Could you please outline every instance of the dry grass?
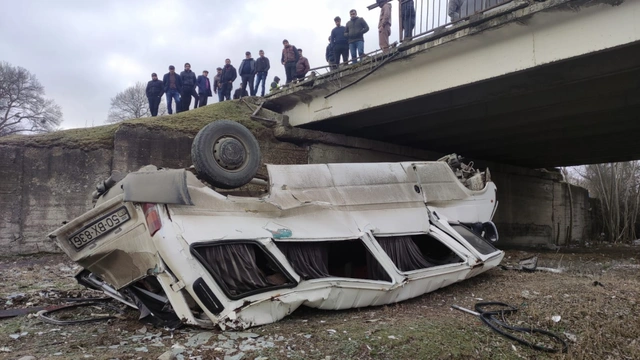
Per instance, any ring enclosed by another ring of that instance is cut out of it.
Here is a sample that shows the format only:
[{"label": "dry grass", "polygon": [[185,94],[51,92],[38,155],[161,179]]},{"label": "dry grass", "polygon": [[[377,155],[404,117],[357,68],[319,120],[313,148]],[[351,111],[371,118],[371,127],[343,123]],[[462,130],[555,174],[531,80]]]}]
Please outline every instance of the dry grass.
[{"label": "dry grass", "polygon": [[[300,309],[282,321],[250,330],[264,337],[281,338],[274,348],[246,352],[246,360],[260,356],[275,359],[367,359],[640,359],[640,313],[638,307],[640,296],[640,248],[623,247],[574,252],[541,253],[539,265],[566,268],[565,274],[555,274],[542,272],[528,273],[495,269],[485,274],[409,301],[389,306],[341,311],[321,311],[313,309]],[[141,353],[134,350],[141,345],[127,339],[142,325],[135,320],[133,311],[126,320],[117,320],[109,324],[90,324],[65,327],[59,331],[48,333],[54,327],[26,317],[0,321],[0,348],[9,347],[12,352],[0,354],[11,359],[26,355],[33,355],[39,358],[61,351],[64,358],[80,358],[84,355],[93,355],[93,359],[128,358],[155,358],[176,343],[183,343],[199,329],[182,329],[172,335],[163,329],[163,347],[147,346],[149,353]],[[543,354],[518,345],[492,332],[475,317],[450,309],[452,303],[471,309],[478,299],[505,302],[519,307],[520,311],[508,319],[512,323],[519,323],[550,330],[565,336],[574,337],[576,342],[569,340],[569,354]],[[29,299],[38,299],[37,293],[44,290],[64,291],[68,296],[80,291],[65,266],[72,265],[61,255],[0,259],[0,268],[5,280],[0,287],[0,298],[14,292],[26,292]],[[215,349],[215,337],[208,342],[212,349],[198,348],[192,350],[192,356],[224,359],[223,353]],[[504,262],[514,264],[520,259],[533,254],[519,251],[509,251]],[[22,331],[30,332],[25,338],[14,340],[7,336]],[[557,324],[550,320],[555,314],[562,318]],[[128,342],[113,350],[107,346]]]},{"label": "dry grass", "polygon": [[248,118],[252,112],[247,105],[237,100],[214,104],[182,113],[152,118],[145,118],[125,121],[118,124],[100,126],[88,128],[73,129],[35,135],[19,135],[0,137],[0,145],[7,145],[48,148],[53,147],[60,147],[74,149],[92,150],[112,147],[114,135],[120,126],[141,126],[151,129],[173,130],[179,132],[194,135],[203,127],[214,120],[227,119],[242,123],[258,136],[265,130],[264,126]]}]

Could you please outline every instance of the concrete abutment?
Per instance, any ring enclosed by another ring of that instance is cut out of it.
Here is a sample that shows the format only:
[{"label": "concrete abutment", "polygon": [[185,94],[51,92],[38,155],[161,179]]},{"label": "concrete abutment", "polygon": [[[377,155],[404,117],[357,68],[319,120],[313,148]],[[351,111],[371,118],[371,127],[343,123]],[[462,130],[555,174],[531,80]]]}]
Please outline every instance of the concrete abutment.
[{"label": "concrete abutment", "polygon": [[[49,232],[91,208],[91,194],[97,182],[106,179],[113,169],[125,173],[149,164],[172,168],[183,168],[191,165],[190,154],[192,136],[184,133],[123,124],[115,134],[112,148],[90,150],[0,145],[0,171],[3,180],[0,184],[0,255],[12,255],[58,251],[56,245],[46,237]],[[560,174],[497,164],[489,164],[492,176],[498,188],[498,209],[494,219],[500,232],[502,246],[535,247],[561,246],[581,240],[590,233],[590,217],[588,193],[585,189],[571,186],[571,196]],[[386,162],[437,159],[438,154],[381,142],[308,130],[302,132],[289,128],[274,128],[276,138],[259,140],[263,156],[263,163],[284,164],[354,162]]]}]

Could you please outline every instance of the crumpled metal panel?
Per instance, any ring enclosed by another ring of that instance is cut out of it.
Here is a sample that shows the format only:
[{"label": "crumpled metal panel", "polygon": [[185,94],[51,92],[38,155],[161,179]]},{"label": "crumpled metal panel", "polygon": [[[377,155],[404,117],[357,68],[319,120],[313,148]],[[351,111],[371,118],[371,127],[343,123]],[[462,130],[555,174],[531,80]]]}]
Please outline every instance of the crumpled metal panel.
[{"label": "crumpled metal panel", "polygon": [[407,171],[413,170],[416,174],[417,180],[425,194],[428,203],[431,202],[442,201],[461,200],[472,196],[472,191],[467,189],[457,178],[446,162],[417,162],[415,163],[401,163]]},{"label": "crumpled metal panel", "polygon": [[[317,231],[323,232],[326,227],[316,220],[321,212],[331,211],[353,223],[355,232],[370,230],[390,234],[398,234],[428,230],[428,215],[423,196],[415,189],[419,185],[407,173],[401,163],[361,163],[355,164],[276,165],[268,165],[270,180],[270,194],[263,200],[285,210],[300,210],[306,206],[320,207],[313,213],[308,210],[309,222],[316,222]],[[300,222],[301,216],[296,215],[292,225]],[[278,219],[279,223],[287,224],[289,219]],[[292,238],[299,238],[293,230]]]},{"label": "crumpled metal panel", "polygon": [[172,170],[148,171],[140,171],[130,173],[123,179],[122,184],[124,192],[124,201],[144,203],[174,204],[187,205],[193,205],[187,188],[186,171],[181,169],[170,169]]},{"label": "crumpled metal panel", "polygon": [[401,163],[363,163],[361,164],[326,164],[304,165],[267,165],[271,188],[267,201],[277,204],[284,209],[300,206],[301,203],[317,202],[337,206],[349,206],[403,203],[412,202],[423,203],[423,198],[414,189],[415,181],[411,181]]}]

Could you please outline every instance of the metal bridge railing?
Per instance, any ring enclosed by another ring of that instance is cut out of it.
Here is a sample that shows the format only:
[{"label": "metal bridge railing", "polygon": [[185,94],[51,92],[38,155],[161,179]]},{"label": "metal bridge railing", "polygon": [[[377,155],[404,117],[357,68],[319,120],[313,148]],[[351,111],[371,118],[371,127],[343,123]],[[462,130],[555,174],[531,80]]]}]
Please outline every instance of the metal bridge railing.
[{"label": "metal bridge railing", "polygon": [[[453,24],[469,19],[472,15],[485,12],[509,3],[514,0],[398,0],[400,5],[399,12],[399,41],[403,42],[430,35],[441,29],[443,30]],[[296,80],[291,86],[299,84],[318,77],[322,77],[334,83],[335,87],[339,89],[353,84],[342,84],[341,78],[337,69],[343,70],[346,64],[342,64],[338,67],[325,65],[310,69],[309,74],[304,79]],[[377,49],[361,56],[359,66],[367,68],[366,76],[388,60],[381,49]],[[369,11],[378,7],[378,3],[368,6]],[[398,42],[391,44],[391,48],[397,47]],[[290,86],[282,86],[287,89]],[[405,32],[405,24],[407,29]]]},{"label": "metal bridge railing", "polygon": [[[399,41],[409,40],[413,38],[431,33],[438,29],[468,18],[474,14],[482,12],[507,3],[513,0],[398,0],[399,4]],[[371,10],[378,7],[377,3],[367,7]]]}]

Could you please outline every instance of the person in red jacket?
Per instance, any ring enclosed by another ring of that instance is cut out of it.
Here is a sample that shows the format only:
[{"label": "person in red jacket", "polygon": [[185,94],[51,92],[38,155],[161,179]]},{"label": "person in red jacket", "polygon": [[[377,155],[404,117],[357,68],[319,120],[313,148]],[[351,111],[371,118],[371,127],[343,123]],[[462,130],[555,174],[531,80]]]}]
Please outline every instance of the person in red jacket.
[{"label": "person in red jacket", "polygon": [[298,48],[299,58],[296,65],[296,75],[297,79],[301,80],[304,79],[307,73],[310,69],[310,66],[307,58],[303,56],[303,50]]},{"label": "person in red jacket", "polygon": [[283,42],[284,47],[282,52],[281,63],[285,66],[286,81],[286,85],[293,81],[296,76],[297,71],[296,70],[297,64],[300,56],[295,46],[289,44],[288,40],[284,39]]}]

